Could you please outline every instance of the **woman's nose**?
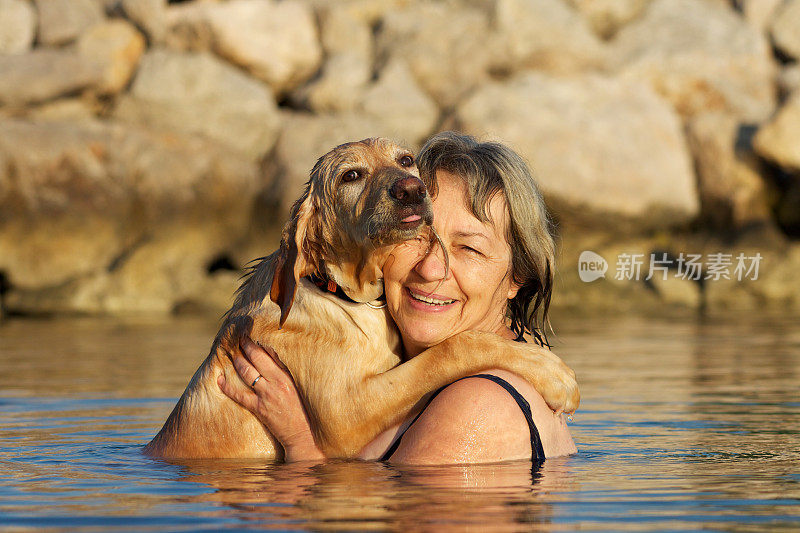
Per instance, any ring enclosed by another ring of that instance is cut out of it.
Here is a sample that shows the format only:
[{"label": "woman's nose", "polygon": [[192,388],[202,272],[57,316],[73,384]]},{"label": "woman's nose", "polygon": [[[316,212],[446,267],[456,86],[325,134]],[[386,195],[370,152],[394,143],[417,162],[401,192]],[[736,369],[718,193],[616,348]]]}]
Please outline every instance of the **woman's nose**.
[{"label": "woman's nose", "polygon": [[440,280],[446,277],[447,270],[442,249],[438,242],[434,241],[416,264],[414,269],[420,276],[426,280],[433,281]]}]

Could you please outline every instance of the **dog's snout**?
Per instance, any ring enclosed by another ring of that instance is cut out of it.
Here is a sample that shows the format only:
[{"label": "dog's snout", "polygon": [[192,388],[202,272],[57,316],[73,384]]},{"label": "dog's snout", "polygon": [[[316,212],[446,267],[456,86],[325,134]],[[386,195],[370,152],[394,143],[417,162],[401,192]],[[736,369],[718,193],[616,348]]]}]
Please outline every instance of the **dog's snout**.
[{"label": "dog's snout", "polygon": [[421,203],[428,193],[423,182],[419,178],[412,176],[399,179],[394,182],[390,188],[390,196],[402,204],[406,205],[413,204],[417,204]]}]

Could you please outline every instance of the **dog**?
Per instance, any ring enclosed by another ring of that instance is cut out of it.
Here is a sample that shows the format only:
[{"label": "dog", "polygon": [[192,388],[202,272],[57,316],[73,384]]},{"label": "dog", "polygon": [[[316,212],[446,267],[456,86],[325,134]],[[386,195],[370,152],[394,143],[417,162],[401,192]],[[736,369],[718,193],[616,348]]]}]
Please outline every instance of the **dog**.
[{"label": "dog", "polygon": [[243,282],[205,361],[198,369],[159,433],[144,449],[148,455],[166,458],[283,458],[282,447],[256,417],[223,394],[217,384],[218,375],[245,388],[230,359],[243,335],[273,347],[293,378],[307,410],[317,445],[329,458],[352,458],[377,435],[405,418],[425,395],[456,379],[490,368],[503,368],[526,378],[555,410],[571,412],[578,406],[579,396],[574,373],[556,356],[540,346],[509,341],[491,333],[463,332],[401,364],[401,339],[387,311],[371,303],[383,295],[382,265],[395,245],[429,231],[433,220],[431,200],[409,151],[386,139],[374,138],[340,145],[316,161],[302,197],[293,206],[278,250],[258,263]]}]

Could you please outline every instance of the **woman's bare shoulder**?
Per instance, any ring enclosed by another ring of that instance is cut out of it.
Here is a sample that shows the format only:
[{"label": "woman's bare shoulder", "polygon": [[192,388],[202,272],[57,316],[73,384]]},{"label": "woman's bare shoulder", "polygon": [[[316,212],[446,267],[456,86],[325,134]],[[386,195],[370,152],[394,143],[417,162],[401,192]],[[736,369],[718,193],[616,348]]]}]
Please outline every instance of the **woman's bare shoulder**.
[{"label": "woman's bare shoulder", "polygon": [[392,457],[393,462],[422,464],[469,463],[492,462],[531,457],[529,430],[524,416],[514,399],[499,385],[489,380],[476,378],[462,380],[447,386],[425,409],[417,420],[404,435],[400,445]]}]

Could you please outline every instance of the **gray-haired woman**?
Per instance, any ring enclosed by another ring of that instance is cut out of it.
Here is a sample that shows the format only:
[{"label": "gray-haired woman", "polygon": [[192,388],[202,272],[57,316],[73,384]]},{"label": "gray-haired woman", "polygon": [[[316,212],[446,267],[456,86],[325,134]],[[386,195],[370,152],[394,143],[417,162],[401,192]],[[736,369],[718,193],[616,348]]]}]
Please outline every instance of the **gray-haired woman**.
[{"label": "gray-haired woman", "polygon": [[[421,240],[404,242],[393,251],[383,270],[387,306],[401,334],[406,360],[460,332],[469,330],[488,331],[521,342],[545,343],[544,330],[553,282],[554,242],[543,200],[525,162],[512,150],[500,143],[482,143],[469,136],[448,132],[435,135],[422,148],[417,165],[434,198],[434,226],[442,241],[435,246]],[[528,458],[540,463],[544,458],[574,453],[576,449],[562,416],[553,413],[533,387],[516,375],[500,370],[492,370],[450,384],[429,397],[421,411],[398,427],[385,431],[363,450],[360,457],[406,463],[476,463]],[[250,382],[260,373],[272,385],[244,395],[220,380],[221,390],[255,414],[284,446],[287,461],[323,458],[316,446],[301,401],[289,375],[276,364],[267,351],[249,341],[241,347],[247,358],[235,357],[234,364],[245,382]],[[442,246],[446,248],[450,266],[446,269]]]}]

